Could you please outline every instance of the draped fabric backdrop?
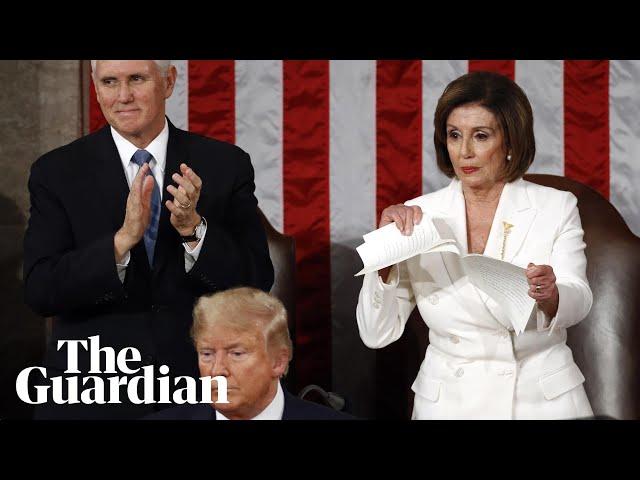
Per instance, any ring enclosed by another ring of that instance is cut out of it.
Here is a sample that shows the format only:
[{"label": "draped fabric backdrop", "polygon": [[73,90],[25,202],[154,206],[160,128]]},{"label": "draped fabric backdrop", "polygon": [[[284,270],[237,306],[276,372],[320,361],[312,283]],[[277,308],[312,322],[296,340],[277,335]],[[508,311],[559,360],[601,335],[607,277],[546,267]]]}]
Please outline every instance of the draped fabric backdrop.
[{"label": "draped fabric backdrop", "polygon": [[[352,277],[362,266],[355,252],[363,234],[375,228],[382,208],[440,188],[450,181],[436,169],[433,141],[433,115],[437,101],[447,83],[468,71],[491,70],[510,76],[524,89],[534,109],[537,156],[529,172],[564,175],[593,187],[616,206],[633,232],[640,235],[640,133],[640,61],[564,61],[560,60],[450,61],[327,61],[247,60],[199,61],[174,61],[179,73],[177,86],[168,103],[168,116],[177,127],[238,144],[251,155],[256,177],[256,194],[261,208],[275,228],[296,238],[297,250],[297,334],[295,358],[299,386],[314,383],[346,391],[368,374],[355,364],[366,349],[358,342],[354,310],[361,281]],[[104,124],[92,86],[90,96],[90,131]]]}]

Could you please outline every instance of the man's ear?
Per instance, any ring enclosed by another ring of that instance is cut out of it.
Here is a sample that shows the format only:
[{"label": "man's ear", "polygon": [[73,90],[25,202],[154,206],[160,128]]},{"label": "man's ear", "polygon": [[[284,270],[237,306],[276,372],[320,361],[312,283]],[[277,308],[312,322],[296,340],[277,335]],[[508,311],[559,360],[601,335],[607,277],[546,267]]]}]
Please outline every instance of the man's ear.
[{"label": "man's ear", "polygon": [[167,99],[172,95],[175,85],[177,78],[177,70],[174,65],[170,65],[170,66],[167,72],[166,79],[165,95],[165,99]]},{"label": "man's ear", "polygon": [[289,353],[287,349],[281,348],[275,354],[272,358],[272,373],[275,378],[279,378],[283,376],[287,368],[289,361]]}]

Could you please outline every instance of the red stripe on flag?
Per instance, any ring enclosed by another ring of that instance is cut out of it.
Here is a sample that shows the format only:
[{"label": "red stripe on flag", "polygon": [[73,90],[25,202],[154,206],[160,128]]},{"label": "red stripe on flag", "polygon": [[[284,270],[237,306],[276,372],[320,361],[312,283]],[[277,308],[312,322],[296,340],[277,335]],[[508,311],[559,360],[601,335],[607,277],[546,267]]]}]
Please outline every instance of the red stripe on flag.
[{"label": "red stripe on flag", "polygon": [[469,60],[469,72],[480,71],[489,71],[501,74],[508,77],[512,80],[515,80],[515,60]]},{"label": "red stripe on flag", "polygon": [[422,61],[377,61],[376,121],[377,175],[376,221],[379,221],[382,210],[390,205],[404,202],[421,194],[422,182]]},{"label": "red stripe on flag", "polygon": [[93,132],[101,128],[107,124],[106,120],[103,115],[101,109],[97,100],[94,83],[92,78],[90,76],[89,107],[89,132]]},{"label": "red stripe on flag", "polygon": [[589,185],[608,199],[610,182],[609,169],[609,61],[564,61],[564,118],[565,176]]},{"label": "red stripe on flag", "polygon": [[189,131],[231,143],[235,143],[235,64],[233,60],[199,61],[188,61],[188,74],[189,96],[188,108],[189,116]]},{"label": "red stripe on flag", "polygon": [[294,357],[298,386],[313,383],[319,384],[324,388],[330,388],[331,382],[330,240],[329,162],[329,61],[283,61],[283,175],[284,227],[285,233],[294,236],[296,243],[297,268],[296,277],[296,335],[297,353]]}]

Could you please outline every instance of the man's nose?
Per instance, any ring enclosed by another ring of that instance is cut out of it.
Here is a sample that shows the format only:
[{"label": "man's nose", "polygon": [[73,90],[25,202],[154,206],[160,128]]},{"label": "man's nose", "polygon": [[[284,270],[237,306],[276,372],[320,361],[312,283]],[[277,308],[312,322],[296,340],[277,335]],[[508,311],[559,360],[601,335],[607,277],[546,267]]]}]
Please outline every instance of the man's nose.
[{"label": "man's nose", "polygon": [[226,356],[220,352],[215,358],[211,368],[211,376],[213,377],[218,376],[222,376],[227,377],[229,374],[227,366]]},{"label": "man's nose", "polygon": [[119,87],[118,94],[118,99],[121,103],[125,103],[130,101],[133,99],[132,90],[128,84],[126,83],[128,82],[122,82]]}]

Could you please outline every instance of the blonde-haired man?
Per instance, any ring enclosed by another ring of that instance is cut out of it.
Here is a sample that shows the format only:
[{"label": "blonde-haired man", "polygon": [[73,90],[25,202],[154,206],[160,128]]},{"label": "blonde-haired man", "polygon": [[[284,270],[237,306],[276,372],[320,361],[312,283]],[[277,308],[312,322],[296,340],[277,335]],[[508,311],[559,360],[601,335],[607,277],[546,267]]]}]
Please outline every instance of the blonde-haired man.
[{"label": "blonde-haired man", "polygon": [[227,381],[227,403],[218,403],[217,381],[212,381],[212,404],[187,404],[162,411],[148,417],[152,419],[233,420],[348,419],[352,417],[320,405],[297,398],[282,388],[279,379],[286,374],[292,355],[292,345],[288,329],[286,309],[278,299],[262,291],[252,288],[240,287],[200,298],[194,308],[194,321],[191,331],[198,358],[199,367],[201,376],[224,376]]}]

